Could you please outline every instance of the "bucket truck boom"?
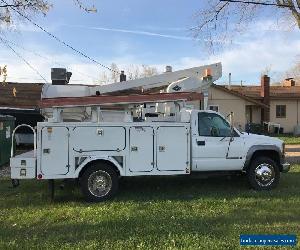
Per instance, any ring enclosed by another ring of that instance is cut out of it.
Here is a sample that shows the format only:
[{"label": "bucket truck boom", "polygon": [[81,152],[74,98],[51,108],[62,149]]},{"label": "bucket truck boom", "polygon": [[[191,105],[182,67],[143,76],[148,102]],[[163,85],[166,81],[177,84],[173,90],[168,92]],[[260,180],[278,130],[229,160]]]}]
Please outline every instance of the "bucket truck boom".
[{"label": "bucket truck boom", "polygon": [[107,94],[112,94],[116,92],[120,92],[132,89],[139,89],[148,90],[156,88],[165,88],[167,93],[174,92],[188,92],[196,90],[202,90],[207,88],[211,84],[222,76],[222,66],[220,62],[215,64],[207,65],[171,72],[167,72],[154,76],[114,83],[103,85],[92,86],[82,85],[44,85],[42,93],[42,99],[46,98],[69,97],[80,97]]}]

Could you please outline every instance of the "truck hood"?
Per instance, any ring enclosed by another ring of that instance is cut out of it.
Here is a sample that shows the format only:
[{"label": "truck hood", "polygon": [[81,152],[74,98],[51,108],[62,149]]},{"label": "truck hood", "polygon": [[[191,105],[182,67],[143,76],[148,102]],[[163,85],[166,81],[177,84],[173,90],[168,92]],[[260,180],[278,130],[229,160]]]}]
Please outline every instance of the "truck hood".
[{"label": "truck hood", "polygon": [[241,132],[241,137],[244,138],[246,143],[251,144],[255,144],[257,143],[261,145],[275,145],[281,149],[282,149],[283,141],[277,138],[272,137],[268,136],[254,134],[248,133],[243,132],[242,134]]}]

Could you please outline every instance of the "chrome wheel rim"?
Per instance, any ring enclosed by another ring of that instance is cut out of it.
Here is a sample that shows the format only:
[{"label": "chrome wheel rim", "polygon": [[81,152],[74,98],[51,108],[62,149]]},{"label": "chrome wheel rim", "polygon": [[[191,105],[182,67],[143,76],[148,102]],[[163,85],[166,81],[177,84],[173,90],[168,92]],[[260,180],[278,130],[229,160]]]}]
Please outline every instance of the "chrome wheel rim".
[{"label": "chrome wheel rim", "polygon": [[100,170],[98,170],[90,175],[88,179],[88,188],[91,194],[97,197],[102,197],[108,194],[111,189],[112,185],[112,180],[110,176],[107,172]]},{"label": "chrome wheel rim", "polygon": [[275,178],[275,173],[274,168],[273,166],[266,163],[263,163],[256,167],[255,172],[255,179],[258,184],[259,185],[263,187],[269,186],[270,185],[274,182]]}]

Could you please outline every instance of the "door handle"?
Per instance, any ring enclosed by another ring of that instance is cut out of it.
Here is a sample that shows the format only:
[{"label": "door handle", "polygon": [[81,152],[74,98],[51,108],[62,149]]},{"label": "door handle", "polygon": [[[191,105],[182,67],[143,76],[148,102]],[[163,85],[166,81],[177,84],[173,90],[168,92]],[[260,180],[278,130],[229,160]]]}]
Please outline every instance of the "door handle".
[{"label": "door handle", "polygon": [[197,145],[200,146],[205,146],[205,141],[198,141],[197,139]]},{"label": "door handle", "polygon": [[50,152],[50,148],[46,148],[44,149],[43,150],[44,155],[45,154],[49,154]]}]

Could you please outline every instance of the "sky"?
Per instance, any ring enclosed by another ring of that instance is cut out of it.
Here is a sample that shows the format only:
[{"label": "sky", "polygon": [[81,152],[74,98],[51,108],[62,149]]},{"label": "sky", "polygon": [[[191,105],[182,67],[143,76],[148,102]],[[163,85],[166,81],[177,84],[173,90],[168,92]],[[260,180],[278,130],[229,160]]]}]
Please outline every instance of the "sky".
[{"label": "sky", "polygon": [[[37,16],[31,17],[34,21],[61,39],[102,64],[109,67],[113,62],[126,71],[130,65],[148,65],[157,67],[161,73],[166,65],[170,65],[176,70],[217,62],[222,62],[223,68],[223,77],[217,82],[222,83],[228,82],[228,74],[232,72],[232,81],[236,84],[258,84],[261,73],[269,68],[273,83],[281,78],[288,69],[294,65],[300,52],[300,30],[284,31],[274,27],[271,20],[261,18],[255,23],[243,35],[236,34],[233,40],[233,44],[212,55],[208,53],[200,41],[194,40],[189,30],[196,24],[195,14],[204,2],[193,0],[188,1],[184,0],[147,1],[135,0],[122,1],[118,0],[89,0],[87,6],[94,5],[97,9],[97,13],[87,13],[81,10],[70,0],[53,0],[53,7],[46,16]],[[39,82],[50,81],[50,67],[65,67],[72,72],[71,83],[76,84],[96,84],[103,73],[105,69],[72,51],[29,23],[16,21],[14,26],[0,35],[10,42],[9,43],[13,49],[29,62],[34,69],[31,68],[8,48],[0,43],[0,66],[8,65],[8,81],[25,82]]]}]

